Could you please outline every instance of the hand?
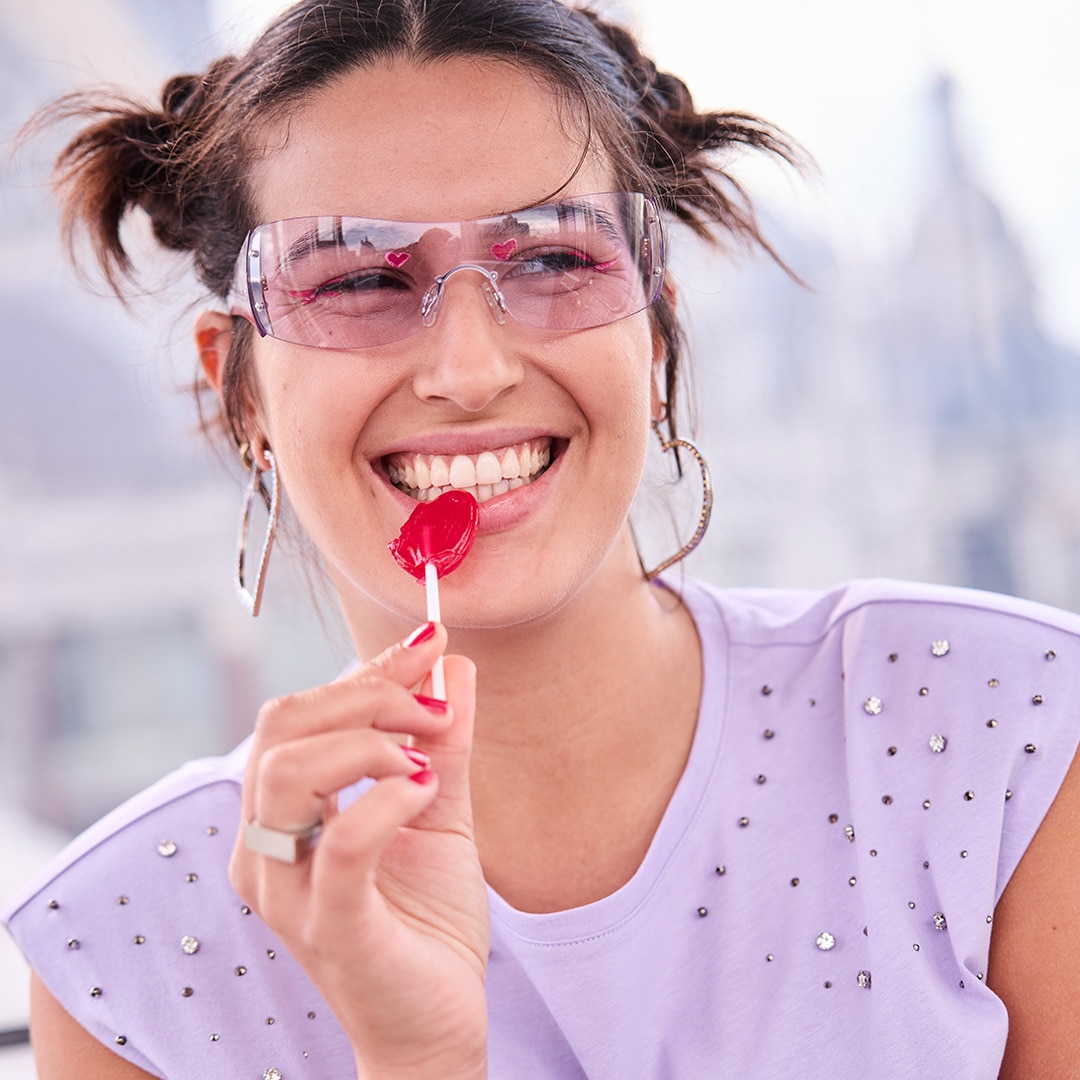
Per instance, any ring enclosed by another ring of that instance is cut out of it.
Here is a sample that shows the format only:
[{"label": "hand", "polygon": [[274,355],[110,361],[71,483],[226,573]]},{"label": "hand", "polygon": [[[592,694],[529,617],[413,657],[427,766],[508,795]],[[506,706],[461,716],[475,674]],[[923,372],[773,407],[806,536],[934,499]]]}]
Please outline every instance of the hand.
[{"label": "hand", "polygon": [[[489,943],[488,901],[473,837],[468,771],[475,698],[475,667],[464,657],[446,657],[447,705],[441,708],[419,702],[408,689],[421,682],[445,647],[445,631],[437,626],[429,638],[414,645],[399,644],[339,682],[268,703],[260,712],[243,788],[243,820],[295,833],[321,819],[324,825],[312,851],[291,865],[246,850],[242,830],[233,853],[229,876],[238,893],[278,935],[318,988],[353,1044],[360,1080],[480,1078],[486,1075],[486,1008],[484,982]],[[335,793],[367,776],[377,781],[353,805],[338,813]],[[399,735],[412,735],[415,749],[409,757]]]}]

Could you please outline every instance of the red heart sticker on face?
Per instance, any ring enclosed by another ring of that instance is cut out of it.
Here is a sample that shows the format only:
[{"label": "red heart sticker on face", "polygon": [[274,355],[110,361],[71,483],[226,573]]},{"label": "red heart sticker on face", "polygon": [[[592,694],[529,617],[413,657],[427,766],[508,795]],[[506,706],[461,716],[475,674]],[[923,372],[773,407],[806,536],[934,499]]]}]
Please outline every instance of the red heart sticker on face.
[{"label": "red heart sticker on face", "polygon": [[422,583],[425,577],[425,563],[433,562],[441,578],[458,567],[469,551],[477,535],[479,517],[477,501],[470,493],[451,489],[432,502],[419,503],[401,529],[399,536],[387,546],[400,567]]},{"label": "red heart sticker on face", "polygon": [[385,254],[385,261],[395,268],[399,268],[410,259],[410,253],[405,251],[397,252],[392,251]]},{"label": "red heart sticker on face", "polygon": [[515,250],[517,246],[517,240],[512,237],[502,242],[496,242],[491,245],[490,250],[491,255],[497,260],[502,261],[508,260]]}]

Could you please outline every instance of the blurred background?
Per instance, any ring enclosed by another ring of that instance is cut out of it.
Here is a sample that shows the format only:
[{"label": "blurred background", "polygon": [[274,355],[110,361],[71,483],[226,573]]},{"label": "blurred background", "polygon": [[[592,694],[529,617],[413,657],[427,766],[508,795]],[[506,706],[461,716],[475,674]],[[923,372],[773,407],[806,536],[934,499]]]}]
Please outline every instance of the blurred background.
[{"label": "blurred background", "polygon": [[[712,467],[717,500],[713,526],[688,571],[720,584],[822,586],[857,575],[902,577],[981,586],[1080,610],[1080,212],[1079,9],[1058,0],[1029,0],[1021,10],[996,0],[908,0],[881,6],[850,0],[761,0],[735,8],[699,0],[627,0],[598,6],[638,29],[662,66],[683,75],[702,105],[751,111],[782,125],[815,155],[819,172],[805,180],[746,159],[734,167],[759,200],[768,237],[810,287],[802,289],[764,258],[714,253],[675,235],[672,274],[691,327],[696,405],[689,419]],[[186,758],[225,751],[246,735],[264,698],[331,678],[349,656],[331,603],[313,607],[296,541],[275,551],[263,615],[253,622],[234,599],[231,578],[243,474],[197,436],[189,323],[200,299],[191,282],[159,255],[161,287],[126,311],[98,285],[82,286],[63,257],[46,176],[58,141],[49,135],[0,161],[0,903],[73,833]],[[0,0],[0,132],[5,149],[34,108],[72,88],[113,81],[153,96],[165,78],[242,44],[280,4],[217,0],[56,0],[35,4]],[[0,939],[0,1033],[26,1025],[26,1005],[18,958]],[[670,512],[638,515],[648,564],[679,545],[653,523],[693,513],[693,482],[685,497],[661,493]],[[32,1076],[27,1049],[0,1046],[0,1080]]]}]

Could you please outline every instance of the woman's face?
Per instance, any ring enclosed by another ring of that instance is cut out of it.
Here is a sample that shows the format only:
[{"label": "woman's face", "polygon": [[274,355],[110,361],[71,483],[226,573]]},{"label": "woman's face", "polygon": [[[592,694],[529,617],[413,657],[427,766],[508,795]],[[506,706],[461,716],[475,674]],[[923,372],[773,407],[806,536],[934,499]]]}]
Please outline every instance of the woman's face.
[{"label": "woman's face", "polygon": [[[259,424],[275,459],[294,511],[325,560],[347,610],[361,617],[372,602],[412,620],[423,617],[423,590],[394,563],[387,547],[417,503],[403,489],[400,470],[464,457],[476,466],[482,454],[527,458],[522,449],[548,450],[552,463],[538,476],[481,504],[479,536],[469,557],[441,586],[443,618],[449,625],[487,627],[520,623],[555,611],[614,561],[626,562],[629,545],[615,547],[640,476],[649,430],[654,343],[646,311],[602,327],[569,332],[496,322],[477,273],[462,271],[447,281],[436,323],[392,344],[351,351],[299,346],[268,337],[255,342]],[[505,63],[457,59],[436,64],[385,63],[355,71],[321,90],[270,132],[253,184],[260,220],[340,214],[405,221],[457,221],[501,214],[549,198],[611,191],[617,184],[603,156],[592,151],[577,170],[584,141],[543,83]]]}]

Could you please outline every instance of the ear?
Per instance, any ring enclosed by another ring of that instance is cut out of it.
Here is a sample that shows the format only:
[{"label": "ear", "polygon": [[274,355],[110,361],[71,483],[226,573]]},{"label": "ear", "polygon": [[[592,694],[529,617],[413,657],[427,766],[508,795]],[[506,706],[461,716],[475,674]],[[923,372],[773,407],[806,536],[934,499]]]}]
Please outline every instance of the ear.
[{"label": "ear", "polygon": [[202,370],[207,380],[217,393],[221,394],[225,363],[232,343],[232,322],[229,316],[221,312],[209,310],[203,310],[195,319],[194,336]]}]

